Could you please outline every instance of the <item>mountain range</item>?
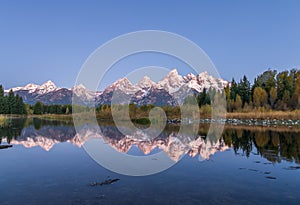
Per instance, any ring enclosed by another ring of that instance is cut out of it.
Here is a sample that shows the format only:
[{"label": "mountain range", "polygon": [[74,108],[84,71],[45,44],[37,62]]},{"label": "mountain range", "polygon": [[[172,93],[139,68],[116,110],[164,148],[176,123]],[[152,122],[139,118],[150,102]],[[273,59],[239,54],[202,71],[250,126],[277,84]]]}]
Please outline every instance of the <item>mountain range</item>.
[{"label": "mountain range", "polygon": [[[45,104],[72,104],[72,96],[75,95],[80,100],[76,103],[85,104],[92,101],[97,103],[95,105],[104,104],[111,104],[112,98],[115,103],[125,104],[124,99],[129,99],[131,103],[134,103],[138,105],[149,104],[153,104],[158,106],[165,105],[174,105],[183,99],[184,94],[199,93],[205,88],[207,89],[211,88],[222,91],[224,87],[228,85],[228,81],[210,76],[207,72],[203,72],[197,75],[191,73],[184,76],[179,75],[176,69],[172,69],[160,82],[153,82],[148,76],[144,76],[138,83],[134,85],[126,78],[122,78],[116,81],[107,87],[102,91],[93,92],[86,89],[84,85],[77,85],[69,89],[65,88],[59,88],[50,80],[41,85],[33,84],[29,84],[23,87],[15,87],[5,91],[6,94],[10,90],[22,97],[24,102],[30,104],[35,104],[38,100]],[[113,95],[118,97],[114,99]]]}]

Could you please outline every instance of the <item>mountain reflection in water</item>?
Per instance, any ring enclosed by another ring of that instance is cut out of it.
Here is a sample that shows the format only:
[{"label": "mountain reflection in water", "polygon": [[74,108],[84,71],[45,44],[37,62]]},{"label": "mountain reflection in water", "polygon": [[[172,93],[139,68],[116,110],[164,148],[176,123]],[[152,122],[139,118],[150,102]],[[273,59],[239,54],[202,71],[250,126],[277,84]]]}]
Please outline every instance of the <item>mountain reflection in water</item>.
[{"label": "mountain reflection in water", "polygon": [[271,162],[279,164],[282,160],[300,163],[300,139],[298,130],[287,129],[279,132],[275,129],[247,127],[232,126],[225,126],[221,139],[209,139],[207,136],[209,126],[202,123],[199,127],[198,135],[195,136],[189,133],[178,133],[179,127],[174,125],[168,125],[163,132],[154,138],[142,132],[127,132],[131,135],[124,135],[114,125],[108,124],[100,124],[101,135],[95,131],[95,127],[87,125],[82,125],[77,133],[72,122],[43,120],[35,118],[33,119],[17,119],[13,120],[13,126],[8,128],[4,127],[0,128],[0,142],[16,145],[20,144],[28,148],[39,146],[47,151],[51,150],[55,144],[66,142],[76,145],[80,147],[88,140],[92,138],[101,138],[116,150],[123,153],[128,153],[133,147],[137,147],[144,155],[148,155],[157,150],[163,151],[172,161],[177,161],[186,154],[192,157],[199,156],[199,160],[208,159],[217,152],[221,152],[232,148],[236,155],[240,155],[248,157],[252,154],[261,156]]}]

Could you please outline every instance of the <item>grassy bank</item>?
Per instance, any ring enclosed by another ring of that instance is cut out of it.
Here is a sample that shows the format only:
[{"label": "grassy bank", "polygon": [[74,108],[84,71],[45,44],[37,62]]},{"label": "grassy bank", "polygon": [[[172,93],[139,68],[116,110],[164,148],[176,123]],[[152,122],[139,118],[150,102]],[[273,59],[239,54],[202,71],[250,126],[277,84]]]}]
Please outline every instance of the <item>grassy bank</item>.
[{"label": "grassy bank", "polygon": [[[273,120],[271,119],[284,120],[300,120],[300,110],[288,111],[264,111],[252,110],[254,111],[242,112],[230,112],[226,113],[226,119],[260,119],[262,120],[267,119]],[[30,114],[28,115],[0,115],[0,126],[8,123],[14,118],[37,118],[49,120],[57,120],[70,121],[74,119],[72,114],[46,114],[38,115]],[[150,109],[148,110],[131,113],[129,114],[133,123],[142,124],[149,124],[149,113]],[[179,109],[175,109],[169,108],[168,109],[164,108],[164,110],[168,119],[180,119],[181,114]],[[97,112],[96,117],[98,121],[114,121],[110,111],[106,112]],[[91,119],[94,115],[93,113],[86,112],[88,113],[79,113],[73,114],[78,116],[76,119],[82,121],[87,121]],[[200,111],[200,118],[203,119],[211,118],[211,110],[207,108],[203,109],[203,107]],[[122,116],[118,117],[122,120]]]},{"label": "grassy bank", "polygon": [[26,116],[28,117],[26,118],[38,118],[50,120],[72,120],[73,118],[71,114],[47,114],[37,115],[31,114]]},{"label": "grassy bank", "polygon": [[263,111],[265,112],[258,111],[240,112],[231,112],[226,114],[226,118],[245,119],[277,119],[290,120],[288,119],[295,120],[300,120],[300,110],[295,110],[293,111]]}]

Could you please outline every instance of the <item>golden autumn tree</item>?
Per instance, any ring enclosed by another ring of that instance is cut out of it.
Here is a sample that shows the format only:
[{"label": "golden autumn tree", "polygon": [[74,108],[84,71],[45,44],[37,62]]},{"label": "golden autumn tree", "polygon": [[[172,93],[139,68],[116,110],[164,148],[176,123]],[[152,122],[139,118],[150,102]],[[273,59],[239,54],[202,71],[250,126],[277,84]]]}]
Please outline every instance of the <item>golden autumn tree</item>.
[{"label": "golden autumn tree", "polygon": [[254,90],[253,99],[253,103],[256,108],[260,107],[264,107],[267,103],[267,99],[268,97],[267,93],[264,89],[260,87],[256,87]]}]

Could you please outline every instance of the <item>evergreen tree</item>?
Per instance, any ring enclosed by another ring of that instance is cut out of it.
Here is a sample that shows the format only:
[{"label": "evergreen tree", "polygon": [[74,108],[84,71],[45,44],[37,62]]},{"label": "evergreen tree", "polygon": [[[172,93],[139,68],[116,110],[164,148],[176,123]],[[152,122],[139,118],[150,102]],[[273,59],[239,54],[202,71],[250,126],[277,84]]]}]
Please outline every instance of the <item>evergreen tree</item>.
[{"label": "evergreen tree", "polygon": [[1,114],[10,114],[9,103],[8,102],[8,98],[6,95],[3,99],[3,109],[2,107],[3,113]]},{"label": "evergreen tree", "polygon": [[4,114],[4,90],[1,84],[0,86],[0,114]]},{"label": "evergreen tree", "polygon": [[8,94],[7,100],[8,106],[8,113],[6,114],[15,114],[17,113],[16,100],[14,94],[12,90],[10,90]]},{"label": "evergreen tree", "polygon": [[206,102],[208,98],[208,97],[206,96],[210,94],[207,94],[206,89],[207,88],[203,88],[202,92],[199,94],[197,98],[199,107],[203,106],[204,105],[208,103]]},{"label": "evergreen tree", "polygon": [[296,106],[294,107],[300,109],[300,70],[298,70],[297,73],[296,77],[295,86],[293,98],[293,101]]},{"label": "evergreen tree", "polygon": [[43,114],[43,105],[39,100],[33,107],[33,114]]},{"label": "evergreen tree", "polygon": [[249,81],[245,75],[244,74],[243,78],[238,85],[238,93],[240,96],[242,100],[242,105],[243,107],[245,103],[249,103],[250,102],[251,92],[251,86]]},{"label": "evergreen tree", "polygon": [[23,101],[22,97],[20,97],[17,93],[16,98],[16,105],[17,113],[15,114],[27,114],[26,107]]},{"label": "evergreen tree", "polygon": [[233,77],[231,84],[230,91],[230,98],[234,100],[235,101],[236,100],[236,96],[238,93],[238,88],[237,84],[234,79]]}]

